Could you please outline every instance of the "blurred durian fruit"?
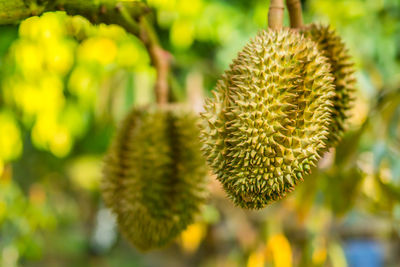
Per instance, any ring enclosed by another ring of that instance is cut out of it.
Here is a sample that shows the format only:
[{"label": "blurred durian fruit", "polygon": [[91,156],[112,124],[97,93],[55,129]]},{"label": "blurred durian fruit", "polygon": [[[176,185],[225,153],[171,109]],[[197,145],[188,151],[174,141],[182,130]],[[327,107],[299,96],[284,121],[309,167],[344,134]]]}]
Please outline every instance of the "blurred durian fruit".
[{"label": "blurred durian fruit", "polygon": [[199,132],[196,122],[198,118],[193,114],[189,113],[180,108],[168,105],[160,107],[137,108],[132,110],[123,123],[106,158],[104,166],[104,177],[102,181],[102,192],[106,204],[116,215],[119,228],[127,239],[139,249],[143,251],[163,246],[171,241],[189,225],[193,222],[196,215],[205,199],[205,182],[206,172],[205,161],[200,151]]},{"label": "blurred durian fruit", "polygon": [[303,28],[301,32],[307,37],[311,38],[317,44],[319,49],[328,60],[331,66],[331,72],[334,76],[335,96],[333,100],[334,105],[332,117],[332,122],[329,128],[330,133],[328,142],[330,147],[337,145],[341,138],[347,127],[347,121],[352,104],[352,94],[355,90],[356,82],[354,75],[355,70],[353,61],[344,43],[338,34],[328,26],[324,26],[319,24],[312,24]]},{"label": "blurred durian fruit", "polygon": [[310,173],[311,167],[315,166],[326,146],[333,107],[334,88],[330,65],[312,40],[293,30],[279,29],[262,31],[244,47],[219,81],[213,93],[214,98],[206,100],[202,133],[204,144],[203,150],[209,164],[213,169],[228,195],[236,205],[244,208],[259,209],[274,201],[285,197],[306,174]]}]

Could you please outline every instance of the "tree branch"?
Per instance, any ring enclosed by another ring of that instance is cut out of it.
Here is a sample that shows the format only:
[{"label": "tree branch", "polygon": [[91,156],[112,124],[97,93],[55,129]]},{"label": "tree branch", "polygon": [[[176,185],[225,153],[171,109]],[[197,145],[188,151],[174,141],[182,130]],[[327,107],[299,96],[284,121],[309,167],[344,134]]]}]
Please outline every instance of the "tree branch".
[{"label": "tree branch", "polygon": [[11,24],[19,21],[25,18],[44,12],[46,6],[42,6],[34,5],[26,1],[20,0],[12,0],[14,1],[6,0],[0,0],[0,24]]},{"label": "tree branch", "polygon": [[17,23],[22,20],[31,16],[38,15],[47,11],[64,11],[70,15],[82,15],[95,24],[102,23],[111,24],[117,24],[127,29],[134,34],[138,34],[139,28],[134,29],[132,23],[125,20],[121,15],[121,8],[127,11],[132,19],[136,20],[142,15],[150,12],[150,10],[144,3],[136,1],[97,0],[52,0],[38,0],[34,1],[30,0],[0,0],[0,24],[8,24]]}]

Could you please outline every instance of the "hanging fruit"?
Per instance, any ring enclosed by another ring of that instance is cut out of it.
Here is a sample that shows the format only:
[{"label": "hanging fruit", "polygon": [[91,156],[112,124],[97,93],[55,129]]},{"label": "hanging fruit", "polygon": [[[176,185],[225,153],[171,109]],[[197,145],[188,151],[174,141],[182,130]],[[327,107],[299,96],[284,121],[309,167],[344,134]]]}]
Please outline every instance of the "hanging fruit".
[{"label": "hanging fruit", "polygon": [[199,131],[197,124],[197,117],[183,108],[168,103],[169,54],[160,46],[158,40],[146,18],[142,18],[140,22],[141,32],[141,39],[148,50],[153,64],[157,71],[157,79],[155,85],[155,94],[157,101],[157,106],[151,106],[133,109],[123,123],[105,160],[103,185],[102,190],[104,199],[107,205],[116,214],[119,227],[122,232],[131,243],[141,250],[147,250],[163,246],[170,242],[190,224],[194,222],[195,217],[205,199],[206,164],[200,150]]},{"label": "hanging fruit", "polygon": [[285,197],[306,174],[310,173],[311,167],[315,165],[326,147],[332,111],[332,102],[334,95],[333,77],[330,72],[330,65],[312,40],[293,30],[282,29],[283,6],[282,1],[271,1],[269,17],[269,30],[263,30],[244,47],[219,81],[213,93],[214,97],[206,102],[205,107],[202,135],[205,144],[203,150],[210,164],[228,195],[235,204],[244,208],[259,209],[274,201]]},{"label": "hanging fruit", "polygon": [[352,94],[355,90],[356,81],[354,75],[355,70],[353,66],[354,64],[342,40],[333,29],[332,31],[329,26],[324,26],[317,24],[311,24],[302,30],[305,36],[310,38],[317,43],[318,47],[325,57],[326,56],[331,66],[331,72],[334,77],[335,95],[333,100],[334,106],[332,120],[329,131],[329,146],[336,146],[347,128],[347,120],[349,116],[349,112],[352,106]]},{"label": "hanging fruit", "polygon": [[201,154],[198,139],[199,131],[196,125],[196,118],[193,114],[171,107],[148,107],[150,108],[135,109],[129,114],[123,123],[106,158],[104,168],[104,177],[102,186],[103,196],[106,203],[116,215],[119,227],[128,240],[141,250],[146,250],[162,246],[172,240],[192,222],[201,205],[204,201],[206,172],[204,159]]},{"label": "hanging fruit", "polygon": [[352,106],[352,95],[355,91],[356,81],[354,74],[355,70],[353,61],[341,37],[333,30],[329,26],[325,26],[315,23],[305,26],[303,25],[303,21],[301,9],[301,2],[298,0],[286,0],[289,12],[291,27],[298,30],[317,44],[318,48],[327,59],[331,67],[331,72],[334,78],[335,96],[333,100],[334,108],[333,107],[332,121],[329,128],[329,136],[328,143],[329,147],[335,147],[340,141],[347,127],[349,114],[348,114]]}]

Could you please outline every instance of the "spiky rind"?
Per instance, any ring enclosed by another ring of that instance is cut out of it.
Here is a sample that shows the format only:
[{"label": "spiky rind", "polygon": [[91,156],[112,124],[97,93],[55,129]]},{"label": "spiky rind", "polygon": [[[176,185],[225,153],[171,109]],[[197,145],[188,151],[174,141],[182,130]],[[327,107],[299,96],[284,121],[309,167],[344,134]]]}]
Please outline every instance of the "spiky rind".
[{"label": "spiky rind", "polygon": [[163,246],[174,238],[192,222],[201,205],[205,199],[205,180],[206,174],[205,161],[200,151],[199,132],[196,124],[197,118],[192,114],[180,110],[165,108],[149,108],[145,109],[134,109],[127,117],[121,127],[105,160],[104,169],[104,177],[102,181],[102,192],[106,204],[116,215],[119,228],[128,240],[142,251]]},{"label": "spiky rind", "polygon": [[204,142],[203,151],[221,183],[229,196],[236,205],[246,208],[255,209],[263,208],[270,203],[286,196],[316,163],[325,147],[332,108],[333,88],[329,65],[312,41],[293,31],[283,30],[279,31],[262,31],[244,47],[219,81],[213,93],[214,98],[206,100],[203,124],[202,137]]},{"label": "spiky rind", "polygon": [[317,43],[318,47],[331,65],[331,71],[334,77],[335,95],[333,100],[334,106],[332,120],[329,130],[330,134],[328,138],[328,143],[329,147],[336,146],[341,139],[347,127],[347,120],[349,116],[349,111],[352,106],[352,94],[355,90],[356,82],[354,75],[355,70],[353,61],[344,43],[339,35],[328,26],[324,26],[319,24],[311,24],[302,31],[305,35]]}]

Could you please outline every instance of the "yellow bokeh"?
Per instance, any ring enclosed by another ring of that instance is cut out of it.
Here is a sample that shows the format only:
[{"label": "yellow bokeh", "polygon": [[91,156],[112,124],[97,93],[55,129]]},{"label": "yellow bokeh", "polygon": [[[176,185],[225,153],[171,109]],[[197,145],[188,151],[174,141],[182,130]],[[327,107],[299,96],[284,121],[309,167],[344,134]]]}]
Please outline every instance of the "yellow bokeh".
[{"label": "yellow bokeh", "polygon": [[26,116],[27,115],[33,118],[43,112],[57,112],[64,106],[65,100],[63,92],[63,82],[57,75],[42,75],[40,80],[30,82],[13,77],[9,83],[9,89],[13,98],[12,100],[20,110],[22,110]]},{"label": "yellow bokeh", "polygon": [[78,40],[82,40],[84,39],[94,31],[94,27],[92,25],[87,19],[79,15],[77,16],[68,17],[66,21],[66,26],[65,24],[67,34],[74,37]]},{"label": "yellow bokeh", "polygon": [[[177,1],[178,0],[149,0],[147,1],[150,6],[153,6],[158,8],[162,10],[165,10],[172,11],[176,9]],[[188,2],[190,2],[189,0]]]},{"label": "yellow bokeh", "polygon": [[329,253],[330,263],[332,267],[345,267],[349,266],[347,264],[346,257],[345,253],[343,249],[339,244],[340,243],[332,242],[329,246]]},{"label": "yellow bokeh", "polygon": [[35,85],[22,80],[15,79],[11,86],[10,91],[12,91],[13,100],[18,108],[22,110],[27,114],[32,116],[37,114],[41,108],[42,103],[41,102],[41,97],[38,91],[39,91]]},{"label": "yellow bokeh", "polygon": [[190,21],[180,20],[176,20],[173,24],[171,29],[170,36],[171,42],[175,47],[183,49],[187,48],[191,46],[194,40],[194,27]]},{"label": "yellow bokeh", "polygon": [[[86,131],[88,123],[88,114],[93,110],[98,99],[98,90],[105,79],[105,74],[111,74],[118,68],[134,68],[138,70],[150,63],[150,59],[143,45],[139,39],[128,34],[122,27],[115,25],[93,25],[86,19],[80,16],[67,16],[65,12],[53,12],[29,18],[21,22],[19,29],[19,38],[12,45],[7,59],[12,67],[4,76],[2,83],[4,90],[3,98],[5,103],[17,108],[25,127],[32,127],[31,136],[34,145],[41,149],[47,150],[59,157],[65,156],[71,151],[74,140]],[[63,89],[66,82],[68,89],[68,93]],[[73,96],[67,99],[70,92]]]},{"label": "yellow bokeh", "polygon": [[[0,160],[1,162],[13,160],[19,157],[22,152],[23,144],[21,139],[21,135],[19,127],[15,119],[11,113],[4,111],[0,112]],[[2,170],[2,165],[0,167]]]},{"label": "yellow bokeh", "polygon": [[45,149],[49,149],[55,156],[59,157],[63,157],[67,155],[70,151],[72,147],[73,141],[69,131],[64,125],[60,124],[55,115],[50,113],[51,114],[42,114],[38,117],[34,126],[32,130],[32,141],[37,147]]},{"label": "yellow bokeh", "polygon": [[196,223],[188,226],[186,230],[181,234],[181,245],[184,250],[185,251],[191,253],[197,250],[206,233],[207,227],[204,223]]},{"label": "yellow bokeh", "polygon": [[73,44],[64,40],[60,41],[61,40],[55,40],[57,41],[48,42],[44,48],[46,52],[45,55],[45,63],[47,70],[54,72],[61,75],[66,75],[69,71],[73,65],[74,61],[74,51]]},{"label": "yellow bokeh", "polygon": [[313,252],[312,257],[312,261],[315,265],[319,265],[323,264],[326,260],[327,254],[326,248],[322,247],[317,247]]},{"label": "yellow bokeh", "polygon": [[265,263],[265,256],[263,252],[264,251],[255,251],[250,254],[250,255],[247,262],[247,267],[264,267]]},{"label": "yellow bokeh", "polygon": [[183,16],[190,17],[194,17],[198,14],[201,14],[204,4],[202,0],[193,0],[189,1],[185,0],[178,0],[177,7],[180,15]]},{"label": "yellow bokeh", "polygon": [[289,242],[285,236],[281,234],[275,234],[269,238],[266,249],[272,252],[272,257],[274,264],[275,267],[291,267],[292,265],[292,250]]},{"label": "yellow bokeh", "polygon": [[116,60],[116,62],[119,66],[124,67],[132,67],[139,63],[139,61],[143,58],[140,53],[143,53],[144,51],[138,49],[138,48],[134,43],[130,42],[124,42],[119,46],[118,53]]},{"label": "yellow bokeh", "polygon": [[23,111],[26,115],[35,116],[42,112],[55,112],[60,110],[63,106],[65,102],[65,98],[63,94],[63,82],[57,76],[51,75],[44,75],[39,81],[29,82],[22,80],[15,80],[10,89],[12,92],[13,101],[19,109]]},{"label": "yellow bokeh", "polygon": [[[75,138],[82,135],[87,127],[87,117],[82,116],[82,112],[88,114],[95,106],[99,86],[104,78],[103,74],[112,72],[116,67],[125,68],[131,68],[149,64],[149,58],[143,45],[136,37],[130,36],[122,27],[115,25],[93,25],[86,19],[80,16],[68,17],[65,12],[53,12],[24,20],[19,27],[20,38],[14,43],[10,52],[10,60],[15,66],[17,71],[13,71],[4,78],[3,85],[7,89],[4,98],[7,104],[14,104],[20,112],[25,126],[32,127],[31,136],[34,145],[41,149],[48,150],[53,154],[59,157],[64,157],[71,151]],[[72,99],[66,99],[64,87],[66,81],[69,93],[73,95]]]},{"label": "yellow bokeh", "polygon": [[65,35],[66,32],[64,24],[65,22],[66,16],[65,12],[49,12],[44,14],[40,17],[35,16],[27,19],[21,22],[19,29],[19,35],[24,38],[26,38],[40,42],[44,43],[51,39],[57,39]]},{"label": "yellow bokeh", "polygon": [[38,16],[34,16],[24,20],[20,23],[19,30],[19,36],[25,38],[32,39],[36,39],[39,35],[40,29],[39,24],[40,26],[40,19]]},{"label": "yellow bokeh", "polygon": [[41,72],[42,74],[44,67],[44,52],[41,46],[29,41],[24,40],[20,40],[15,43],[14,49],[15,61],[18,65],[22,74],[29,79],[36,79]]},{"label": "yellow bokeh", "polygon": [[47,42],[51,39],[58,39],[63,36],[64,36],[66,32],[64,24],[65,22],[66,16],[65,12],[50,12],[43,14],[40,18],[40,25],[39,23],[40,28],[39,35],[40,33],[38,40],[43,42]]},{"label": "yellow bokeh", "polygon": [[47,142],[54,133],[56,127],[56,119],[54,118],[54,114],[42,114],[37,117],[37,118],[32,130],[32,140],[35,145],[37,147],[45,149],[47,146]]},{"label": "yellow bokeh", "polygon": [[121,27],[117,25],[113,24],[111,25],[101,24],[97,26],[96,36],[99,37],[104,37],[108,39],[110,39],[116,42],[119,42],[127,37],[127,34],[125,30]]},{"label": "yellow bokeh", "polygon": [[50,150],[55,156],[60,157],[65,157],[70,151],[72,147],[72,139],[69,130],[65,127],[59,125],[55,130],[49,141],[49,146]]},{"label": "yellow bokeh", "polygon": [[65,98],[63,93],[63,89],[64,85],[62,79],[55,75],[47,75],[42,77],[40,83],[39,87],[41,99],[39,102],[42,103],[42,110],[48,112],[46,111],[52,112],[59,111],[63,107],[65,102]]},{"label": "yellow bokeh", "polygon": [[78,49],[78,60],[90,62],[97,62],[103,65],[106,65],[114,62],[117,54],[117,47],[114,41],[110,39],[102,37],[94,37],[86,40],[82,43]]},{"label": "yellow bokeh", "polygon": [[81,108],[79,108],[78,104],[71,101],[68,101],[61,114],[61,120],[65,126],[70,131],[71,135],[72,136],[76,137],[80,137],[86,130],[86,122],[87,118],[86,117],[82,112],[83,112]]},{"label": "yellow bokeh", "polygon": [[84,106],[92,106],[96,98],[97,89],[96,84],[97,84],[94,75],[88,69],[83,66],[77,66],[72,72],[69,79],[68,84],[68,90],[74,95],[78,96],[81,104],[82,102]]},{"label": "yellow bokeh", "polygon": [[94,156],[83,156],[76,159],[69,164],[67,169],[69,177],[74,184],[79,187],[88,190],[98,190],[98,189],[102,175],[101,170],[101,158]]}]

